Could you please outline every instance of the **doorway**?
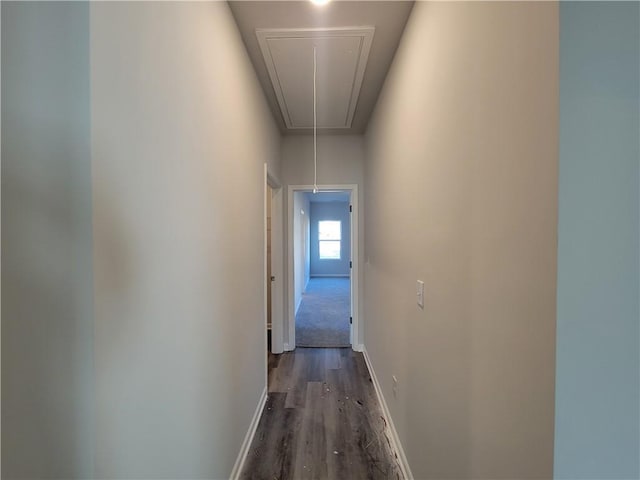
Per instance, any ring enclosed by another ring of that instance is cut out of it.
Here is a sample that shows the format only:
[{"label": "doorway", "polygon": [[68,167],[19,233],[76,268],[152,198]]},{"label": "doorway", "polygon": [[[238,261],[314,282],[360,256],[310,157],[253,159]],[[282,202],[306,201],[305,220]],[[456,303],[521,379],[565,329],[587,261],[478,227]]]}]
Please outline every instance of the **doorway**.
[{"label": "doorway", "polygon": [[284,349],[283,333],[284,321],[284,297],[283,237],[282,233],[283,227],[283,191],[278,181],[269,173],[265,163],[265,218],[264,258],[265,298],[264,302],[265,310],[265,331],[267,351],[276,354],[282,353]]},{"label": "doorway", "polygon": [[302,186],[290,186],[288,193],[289,214],[288,231],[288,331],[289,343],[284,348],[291,351],[296,347],[352,347],[357,350],[358,328],[358,269],[357,186],[353,185],[320,186],[317,193],[312,193],[312,187]]},{"label": "doorway", "polygon": [[351,253],[350,230],[350,192],[337,191],[333,192],[294,192],[294,281],[296,346],[305,347],[322,347],[331,348],[351,346],[350,321],[351,317],[350,272]]},{"label": "doorway", "polygon": [[267,290],[266,294],[267,332],[267,348],[270,353],[272,350],[272,284],[275,280],[275,277],[272,272],[272,201],[273,189],[267,182],[266,189],[266,274],[266,282]]}]

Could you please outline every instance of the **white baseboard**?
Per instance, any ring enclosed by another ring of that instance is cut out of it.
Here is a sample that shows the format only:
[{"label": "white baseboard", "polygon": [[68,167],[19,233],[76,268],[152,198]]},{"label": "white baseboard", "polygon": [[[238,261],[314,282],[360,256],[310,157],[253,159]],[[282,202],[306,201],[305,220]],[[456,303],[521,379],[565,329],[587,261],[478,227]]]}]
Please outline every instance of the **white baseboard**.
[{"label": "white baseboard", "polygon": [[312,277],[310,278],[349,278],[351,274],[314,274],[310,276]]},{"label": "white baseboard", "polygon": [[289,343],[284,343],[284,344],[283,348],[285,352],[288,351],[292,351],[294,350]]},{"label": "white baseboard", "polygon": [[362,344],[352,344],[352,347],[353,351],[360,352],[364,352],[364,345]]},{"label": "white baseboard", "polygon": [[374,387],[388,425],[391,435],[391,440],[392,446],[398,455],[399,464],[405,480],[413,480],[413,476],[397,432],[395,427],[387,404],[384,397],[379,383],[365,347],[362,350],[366,364],[371,375]]},{"label": "white baseboard", "polygon": [[233,480],[239,479],[241,473],[258,425],[267,400],[267,387],[265,386],[262,394],[246,435],[241,446],[241,448],[229,478]]}]

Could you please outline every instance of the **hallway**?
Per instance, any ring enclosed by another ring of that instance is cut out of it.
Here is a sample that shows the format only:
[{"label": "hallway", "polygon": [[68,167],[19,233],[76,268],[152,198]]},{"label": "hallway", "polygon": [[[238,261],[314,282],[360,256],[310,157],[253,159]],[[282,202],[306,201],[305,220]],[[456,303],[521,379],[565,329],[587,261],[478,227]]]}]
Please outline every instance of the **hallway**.
[{"label": "hallway", "polygon": [[[1,479],[186,479],[363,478],[450,479],[640,479],[640,410],[640,2],[347,1],[326,0],[204,2],[1,2],[1,357]],[[313,279],[298,312],[309,278],[349,277],[351,293],[332,305],[337,333],[312,340],[296,327],[296,314],[314,330],[319,306]]]},{"label": "hallway", "polygon": [[391,446],[387,423],[380,408],[363,354],[346,349],[299,348],[292,352],[269,356],[269,390],[268,399],[247,457],[241,478],[246,480],[299,479],[398,479],[403,477]]},{"label": "hallway", "polygon": [[349,331],[350,301],[350,278],[327,277],[325,278],[311,278],[308,283],[296,316],[296,345],[300,347],[350,347]]}]

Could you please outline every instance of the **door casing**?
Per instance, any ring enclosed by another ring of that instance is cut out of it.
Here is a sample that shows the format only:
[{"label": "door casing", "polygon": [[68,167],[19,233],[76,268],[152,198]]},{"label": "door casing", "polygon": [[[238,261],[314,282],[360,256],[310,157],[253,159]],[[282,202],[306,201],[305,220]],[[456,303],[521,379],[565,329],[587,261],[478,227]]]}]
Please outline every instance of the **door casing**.
[{"label": "door casing", "polygon": [[[350,226],[351,236],[351,259],[352,263],[351,274],[351,312],[352,317],[351,332],[351,339],[352,349],[356,351],[363,351],[361,331],[362,326],[359,309],[359,259],[358,186],[354,184],[336,184],[332,185],[317,185],[318,192],[337,191],[349,192],[352,209]],[[294,274],[293,229],[294,203],[293,198],[295,192],[313,192],[313,185],[289,185],[287,193],[287,252],[286,257],[287,287],[285,324],[281,328],[284,351],[290,351],[295,349],[295,323]],[[275,324],[272,318],[272,343],[275,333]]]}]

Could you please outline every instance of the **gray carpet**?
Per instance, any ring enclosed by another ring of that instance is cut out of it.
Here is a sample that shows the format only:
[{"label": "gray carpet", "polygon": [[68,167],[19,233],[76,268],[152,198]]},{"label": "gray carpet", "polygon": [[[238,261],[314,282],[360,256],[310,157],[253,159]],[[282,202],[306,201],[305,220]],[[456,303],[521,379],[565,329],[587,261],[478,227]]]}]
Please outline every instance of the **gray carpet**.
[{"label": "gray carpet", "polygon": [[310,278],[296,317],[296,346],[305,347],[350,347],[350,279],[337,277]]}]

